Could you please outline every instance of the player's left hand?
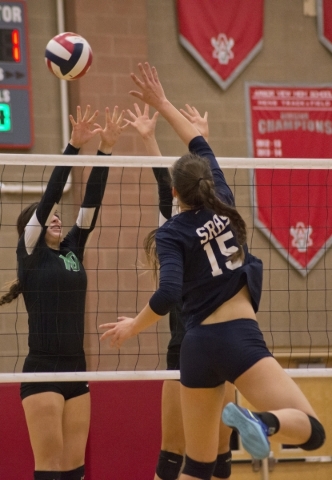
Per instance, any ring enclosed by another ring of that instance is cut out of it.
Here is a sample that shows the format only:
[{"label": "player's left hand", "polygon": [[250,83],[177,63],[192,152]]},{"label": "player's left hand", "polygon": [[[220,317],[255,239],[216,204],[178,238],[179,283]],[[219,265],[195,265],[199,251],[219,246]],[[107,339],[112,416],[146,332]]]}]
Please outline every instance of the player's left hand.
[{"label": "player's left hand", "polygon": [[203,117],[201,115],[195,107],[188,104],[185,105],[186,109],[187,110],[185,110],[181,108],[179,109],[183,116],[189,120],[192,124],[196,126],[197,129],[200,133],[205,139],[207,142],[208,140],[209,135],[208,120],[208,112],[206,111]]},{"label": "player's left hand", "polygon": [[101,329],[105,329],[105,331],[100,338],[101,341],[109,338],[111,347],[116,346],[114,347],[120,348],[123,343],[128,339],[133,336],[137,334],[134,329],[134,321],[135,319],[127,317],[118,317],[119,323],[111,323],[103,324],[98,327]]},{"label": "player's left hand", "polygon": [[133,96],[152,106],[157,110],[165,101],[167,101],[163,88],[159,80],[157,71],[155,67],[151,67],[149,63],[145,61],[144,65],[141,63],[137,64],[141,75],[141,79],[133,73],[131,73],[131,77],[134,82],[141,91],[130,91],[129,93]]}]

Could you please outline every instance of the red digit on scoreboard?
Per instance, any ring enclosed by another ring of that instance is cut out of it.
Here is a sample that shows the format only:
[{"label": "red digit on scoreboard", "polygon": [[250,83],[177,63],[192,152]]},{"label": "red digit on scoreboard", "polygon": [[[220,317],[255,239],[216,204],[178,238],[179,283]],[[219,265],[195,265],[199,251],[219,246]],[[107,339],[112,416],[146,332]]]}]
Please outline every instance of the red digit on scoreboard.
[{"label": "red digit on scoreboard", "polygon": [[13,58],[15,62],[20,62],[21,54],[20,47],[20,43],[19,30],[15,29],[13,30],[12,31],[12,52]]}]

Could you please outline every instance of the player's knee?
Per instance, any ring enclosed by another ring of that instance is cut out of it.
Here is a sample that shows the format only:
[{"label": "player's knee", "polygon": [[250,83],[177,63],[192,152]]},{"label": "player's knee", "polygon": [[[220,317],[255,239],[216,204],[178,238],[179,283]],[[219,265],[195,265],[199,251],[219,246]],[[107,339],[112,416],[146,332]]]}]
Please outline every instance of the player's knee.
[{"label": "player's knee", "polygon": [[158,476],[161,480],[175,480],[178,478],[183,461],[183,456],[181,455],[170,452],[161,449],[159,456],[158,463],[156,468],[156,472]]},{"label": "player's knee", "polygon": [[231,464],[232,454],[230,450],[229,452],[221,454],[218,455],[213,474],[214,477],[224,479],[228,479],[231,475]]},{"label": "player's knee", "polygon": [[182,473],[190,476],[204,480],[209,480],[214,472],[215,464],[216,466],[216,461],[205,463],[207,462],[199,462],[192,459],[186,455],[184,468]]},{"label": "player's knee", "polygon": [[325,431],[322,425],[318,420],[313,417],[309,415],[308,416],[311,426],[312,432],[311,430],[311,435],[307,442],[298,446],[301,448],[308,451],[317,449],[321,447],[324,443],[325,441]]}]

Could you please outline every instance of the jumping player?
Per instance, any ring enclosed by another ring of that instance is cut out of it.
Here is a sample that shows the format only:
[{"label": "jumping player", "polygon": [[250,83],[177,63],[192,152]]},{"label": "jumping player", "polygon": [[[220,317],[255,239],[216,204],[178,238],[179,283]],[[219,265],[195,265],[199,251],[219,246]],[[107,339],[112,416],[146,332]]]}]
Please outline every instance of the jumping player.
[{"label": "jumping player", "polygon": [[[0,299],[0,304],[9,303],[21,293],[23,296],[29,320],[29,352],[24,364],[23,372],[53,372],[86,371],[86,362],[83,347],[85,303],[87,287],[87,276],[82,262],[86,244],[94,228],[103,197],[108,176],[108,167],[93,167],[87,182],[85,195],[75,224],[66,236],[62,239],[62,223],[57,209],[72,166],[59,166],[54,168],[46,189],[39,203],[34,203],[22,211],[16,223],[19,237],[17,250],[18,266],[18,278],[12,285],[9,292]],[[35,461],[34,480],[82,480],[85,476],[84,457],[90,422],[90,400],[89,385],[85,382],[65,382],[29,383],[21,383],[21,397]],[[100,139],[98,155],[110,154],[122,130],[123,111],[119,116],[115,106],[112,117],[107,107],[105,128],[93,123],[98,113],[90,114],[90,105],[82,116],[80,107],[77,108],[77,121],[71,115],[72,132],[70,141],[64,152],[65,156],[78,154],[80,147],[99,133]]]},{"label": "jumping player", "polygon": [[[162,442],[154,480],[177,480],[183,463],[185,447],[180,397],[180,382],[172,380],[167,380],[163,382],[162,399]],[[135,113],[128,109],[127,111],[131,118],[128,122],[139,132],[149,156],[162,156],[154,133],[159,112],[155,112],[150,119],[149,114],[149,106],[145,104],[143,114],[137,103],[134,104]],[[169,324],[171,336],[167,349],[167,370],[180,370],[180,347],[185,334],[185,328],[181,313],[182,307],[181,302],[170,308],[169,317]],[[173,200],[171,188],[171,178],[168,168],[153,167],[153,172],[157,182],[160,214],[159,227],[175,214],[179,213],[178,205]],[[230,437],[233,430],[220,422],[219,440],[217,461],[212,479],[229,478],[231,474],[231,462]],[[208,128],[207,111],[203,118],[196,108],[186,104],[186,110],[180,109],[181,113],[198,129],[204,138],[208,140]],[[234,400],[235,396],[234,386],[227,382],[226,385],[225,404]]]},{"label": "jumping player", "polygon": [[[146,242],[148,257],[152,258],[157,251],[160,268],[159,287],[143,310],[134,318],[120,317],[119,322],[101,325],[106,331],[101,338],[110,338],[110,344],[119,347],[126,340],[156,322],[169,311],[171,305],[183,299],[183,314],[185,318],[186,332],[181,348],[180,378],[181,384],[181,401],[186,450],[185,466],[179,480],[209,480],[213,473],[217,455],[219,426],[221,412],[224,423],[238,430],[244,447],[254,458],[263,459],[269,455],[269,436],[274,435],[275,440],[310,450],[318,449],[325,441],[324,429],[306,397],[273,357],[267,348],[256,318],[262,290],[262,262],[247,251],[245,223],[234,206],[234,199],[211,149],[194,125],[190,122],[167,100],[155,68],[147,64],[139,64],[140,77],[130,74],[140,91],[131,91],[132,95],[153,107],[166,119],[189,149],[188,153],[175,162],[172,171],[173,194],[177,197],[181,211],[158,230],[155,236],[156,250],[153,235]],[[226,380],[234,383],[241,393],[259,412],[253,413],[230,402],[222,411]],[[216,193],[223,194],[224,202],[220,201]]]}]

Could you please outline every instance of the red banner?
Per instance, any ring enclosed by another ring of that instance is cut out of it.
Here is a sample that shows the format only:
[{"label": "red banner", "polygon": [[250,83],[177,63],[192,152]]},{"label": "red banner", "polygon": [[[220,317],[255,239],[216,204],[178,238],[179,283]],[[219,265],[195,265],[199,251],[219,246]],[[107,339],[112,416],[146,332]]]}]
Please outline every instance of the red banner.
[{"label": "red banner", "polygon": [[326,48],[332,52],[332,4],[331,0],[317,0],[317,12],[318,30],[318,34],[320,41],[324,44]]},{"label": "red banner", "polygon": [[[306,275],[321,257],[332,242],[332,172],[328,170],[284,170],[276,169],[272,170],[258,169],[253,172],[254,206],[255,223],[270,240],[278,250],[302,275]],[[247,85],[247,105],[249,113],[249,134],[250,156],[256,157],[309,158],[332,158],[332,86],[297,87],[264,85]]]},{"label": "red banner", "polygon": [[179,35],[180,42],[193,56],[222,89],[226,89],[252,60],[262,48],[263,42],[263,6],[264,0],[252,0],[244,2],[243,0],[177,0]]}]

